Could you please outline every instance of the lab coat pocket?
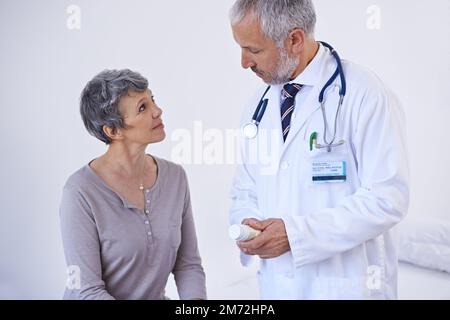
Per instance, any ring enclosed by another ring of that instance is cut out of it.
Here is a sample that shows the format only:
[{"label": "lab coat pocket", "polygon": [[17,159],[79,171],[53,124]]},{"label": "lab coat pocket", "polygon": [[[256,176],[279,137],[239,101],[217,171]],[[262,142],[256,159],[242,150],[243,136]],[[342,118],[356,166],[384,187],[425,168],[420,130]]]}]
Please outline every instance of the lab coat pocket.
[{"label": "lab coat pocket", "polygon": [[[326,148],[315,148],[315,147],[311,150],[306,151],[306,160],[309,164],[310,173],[312,178],[312,171],[313,165],[318,163],[339,162],[347,162],[349,159],[348,155],[350,151],[347,146],[345,142],[344,144],[333,147],[329,153]],[[323,172],[326,173],[326,171]]]},{"label": "lab coat pocket", "polygon": [[293,273],[287,273],[280,273],[274,275],[274,284],[276,284],[276,289],[272,289],[277,292],[276,293],[277,296],[276,299],[295,300],[302,298],[299,294],[300,288],[292,284],[297,282]]},{"label": "lab coat pocket", "polygon": [[299,288],[294,285],[295,281],[295,277],[294,274],[289,272],[285,273],[278,273],[266,272],[258,271],[257,275],[258,279],[259,286],[260,292],[260,298],[264,300],[272,300],[281,299],[290,300],[299,299],[300,297],[298,294]]},{"label": "lab coat pocket", "polygon": [[268,287],[266,281],[266,280],[260,270],[258,270],[258,271],[256,274],[256,278],[258,279],[259,297],[262,300],[269,300],[270,298],[267,293],[268,293],[267,288]]},{"label": "lab coat pocket", "polygon": [[267,275],[264,275],[262,271],[258,270],[257,273],[257,277],[259,289],[260,299],[265,300],[269,300],[273,299],[273,296],[271,294],[272,291],[270,289],[269,282],[267,279]]},{"label": "lab coat pocket", "polygon": [[325,278],[321,277],[315,279],[312,284],[310,294],[308,298],[318,300],[326,299],[333,300],[359,300],[372,299],[370,292],[366,285],[366,277],[354,278],[345,278],[329,277]]},{"label": "lab coat pocket", "polygon": [[349,181],[348,162],[349,159],[345,144],[334,148],[330,153],[323,149],[314,149],[308,153],[305,174],[305,179],[307,182],[307,189],[312,195],[317,205],[315,209],[320,209],[326,207],[334,207],[338,201],[342,199],[347,195],[351,193],[351,189]]}]

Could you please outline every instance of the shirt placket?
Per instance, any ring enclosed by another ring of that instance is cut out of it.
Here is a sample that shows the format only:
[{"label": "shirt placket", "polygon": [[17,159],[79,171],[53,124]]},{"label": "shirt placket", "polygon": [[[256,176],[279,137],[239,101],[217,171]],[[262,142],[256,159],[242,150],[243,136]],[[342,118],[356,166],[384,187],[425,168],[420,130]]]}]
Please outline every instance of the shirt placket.
[{"label": "shirt placket", "polygon": [[147,189],[144,192],[144,201],[145,199],[144,206],[144,218],[145,230],[147,238],[147,244],[149,248],[153,245],[154,241],[152,229],[152,227],[150,223],[150,218],[149,216],[151,211],[150,204],[151,206],[150,195],[150,191],[151,190]]}]

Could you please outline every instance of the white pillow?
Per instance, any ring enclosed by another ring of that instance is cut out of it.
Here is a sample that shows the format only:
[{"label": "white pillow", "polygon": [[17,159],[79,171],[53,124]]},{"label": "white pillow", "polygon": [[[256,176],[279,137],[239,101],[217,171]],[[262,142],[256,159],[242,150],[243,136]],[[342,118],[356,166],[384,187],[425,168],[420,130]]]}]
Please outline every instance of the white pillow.
[{"label": "white pillow", "polygon": [[422,219],[416,218],[408,218],[401,222],[398,227],[399,243],[399,260],[404,261],[424,267],[442,271],[450,272],[450,221],[441,219],[433,218]]}]

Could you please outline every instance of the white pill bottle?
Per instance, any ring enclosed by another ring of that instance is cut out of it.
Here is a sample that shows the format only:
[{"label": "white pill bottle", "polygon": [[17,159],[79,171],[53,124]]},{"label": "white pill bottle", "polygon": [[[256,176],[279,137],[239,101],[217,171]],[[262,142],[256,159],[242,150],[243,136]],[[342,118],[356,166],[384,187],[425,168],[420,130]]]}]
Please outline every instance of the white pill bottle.
[{"label": "white pill bottle", "polygon": [[245,241],[250,240],[257,236],[262,232],[258,230],[256,230],[247,225],[239,224],[235,224],[230,226],[229,230],[229,234],[230,238],[236,241]]}]

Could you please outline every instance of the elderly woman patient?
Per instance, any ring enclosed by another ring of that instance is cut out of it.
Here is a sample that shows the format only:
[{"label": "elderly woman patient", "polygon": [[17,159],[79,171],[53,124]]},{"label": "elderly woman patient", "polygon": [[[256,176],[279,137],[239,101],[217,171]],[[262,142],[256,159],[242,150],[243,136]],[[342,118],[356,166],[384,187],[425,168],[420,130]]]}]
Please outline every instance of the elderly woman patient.
[{"label": "elderly woman patient", "polygon": [[67,264],[78,273],[79,286],[75,280],[65,291],[64,299],[164,299],[166,282],[173,272],[180,299],[206,299],[205,276],[200,259],[191,207],[189,189],[186,175],[181,166],[146,153],[146,146],[161,141],[166,137],[161,117],[162,112],[148,87],[148,81],[138,73],[128,70],[106,70],[94,77],[86,86],[81,95],[80,110],[83,121],[89,133],[107,144],[107,151],[87,164],[72,175],[65,184],[60,210],[62,236]]}]

